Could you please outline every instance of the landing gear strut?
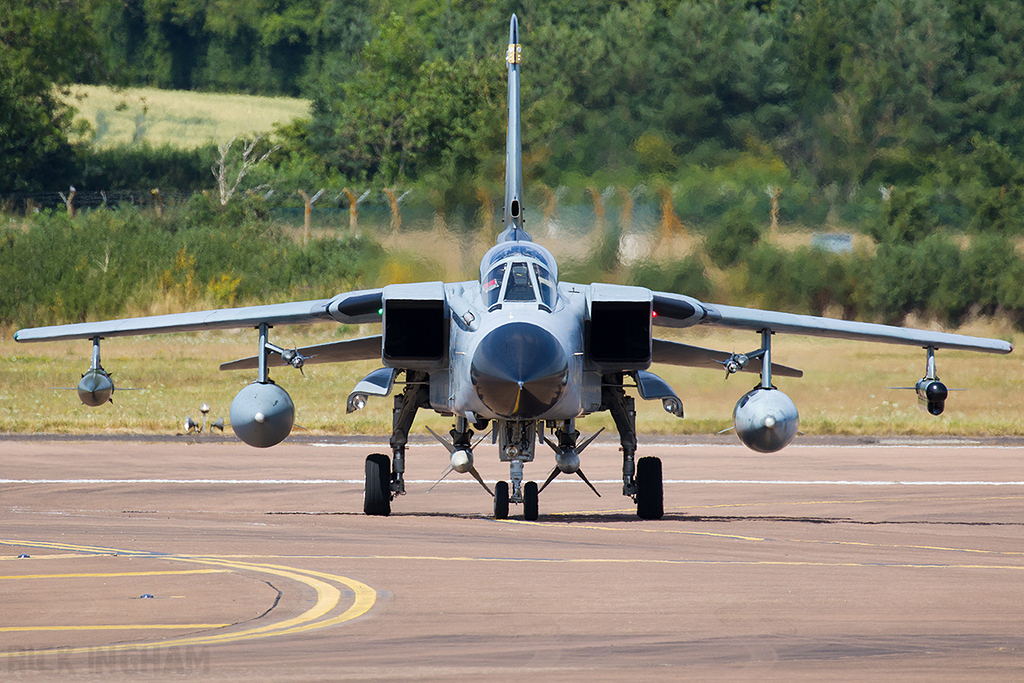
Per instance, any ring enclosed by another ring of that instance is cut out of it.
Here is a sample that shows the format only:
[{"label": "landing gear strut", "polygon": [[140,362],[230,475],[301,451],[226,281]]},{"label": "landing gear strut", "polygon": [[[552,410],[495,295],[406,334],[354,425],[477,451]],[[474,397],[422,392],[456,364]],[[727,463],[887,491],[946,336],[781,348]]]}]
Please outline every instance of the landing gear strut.
[{"label": "landing gear strut", "polygon": [[390,441],[392,456],[390,461],[385,454],[372,454],[366,458],[365,472],[366,478],[364,493],[364,513],[368,515],[385,516],[390,514],[390,502],[398,496],[405,494],[404,474],[405,470],[405,451],[409,432],[419,408],[429,404],[429,393],[428,374],[420,372],[406,371],[406,386],[403,392],[394,398],[393,423],[393,430]]},{"label": "landing gear strut", "polygon": [[603,378],[603,408],[607,409],[611,414],[620,437],[621,448],[623,455],[623,494],[632,498],[637,505],[637,515],[643,519],[660,519],[663,515],[663,491],[662,468],[660,459],[655,457],[641,458],[638,464],[635,458],[637,446],[634,399],[626,395],[623,386],[623,374],[608,375]]}]

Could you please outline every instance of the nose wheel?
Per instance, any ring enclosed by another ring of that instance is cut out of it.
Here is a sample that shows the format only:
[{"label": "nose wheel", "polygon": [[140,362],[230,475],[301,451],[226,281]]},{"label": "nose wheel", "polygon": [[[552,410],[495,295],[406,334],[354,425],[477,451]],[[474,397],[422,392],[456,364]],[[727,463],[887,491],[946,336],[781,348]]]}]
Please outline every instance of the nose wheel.
[{"label": "nose wheel", "polygon": [[495,519],[507,519],[509,512],[509,486],[507,481],[499,481],[495,483],[494,514]]},{"label": "nose wheel", "polygon": [[539,515],[538,486],[536,482],[532,481],[527,481],[523,488],[523,505],[524,519],[528,521],[536,521]]},{"label": "nose wheel", "polygon": [[[523,507],[523,516],[526,521],[536,521],[539,516],[539,496],[537,482],[529,481],[522,484],[518,492],[513,490],[510,494],[510,486],[508,481],[499,481],[495,483],[494,496],[494,519],[508,519],[510,503],[521,503]],[[522,483],[513,481],[513,486]]]}]

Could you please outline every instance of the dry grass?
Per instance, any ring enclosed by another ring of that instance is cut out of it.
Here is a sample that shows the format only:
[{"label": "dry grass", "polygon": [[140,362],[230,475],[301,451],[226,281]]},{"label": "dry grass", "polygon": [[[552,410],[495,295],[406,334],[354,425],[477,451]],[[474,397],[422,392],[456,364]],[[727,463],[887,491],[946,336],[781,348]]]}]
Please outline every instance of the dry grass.
[{"label": "dry grass", "polygon": [[68,100],[79,111],[78,118],[88,122],[93,132],[92,143],[99,147],[146,142],[156,147],[167,144],[182,148],[193,148],[209,143],[225,142],[234,137],[269,132],[275,124],[309,115],[309,101],[297,99],[138,88],[115,90],[105,86],[73,86]]},{"label": "dry grass", "polygon": [[[94,410],[80,405],[74,393],[53,387],[73,387],[88,365],[90,343],[15,344],[8,329],[0,343],[0,432],[113,433],[180,433],[185,414],[199,419],[198,406],[204,401],[212,405],[212,417],[226,417],[233,394],[254,378],[251,372],[220,373],[218,363],[254,353],[256,340],[253,331],[206,333],[107,340],[103,348],[103,362],[120,387],[140,387],[147,390],[115,393],[115,402]],[[803,380],[781,378],[775,383],[792,397],[801,411],[801,429],[808,434],[895,434],[1024,435],[1024,360],[1018,351],[1008,356],[939,351],[938,373],[950,387],[970,389],[950,395],[945,414],[935,419],[918,408],[914,393],[885,388],[912,385],[924,372],[924,353],[920,349],[779,335],[775,341],[776,361],[804,369]],[[356,381],[379,364],[368,362],[309,366],[303,376],[291,369],[276,369],[272,376],[291,393],[297,407],[297,423],[315,432],[334,434],[386,434],[390,428],[391,399],[372,400],[365,411],[346,416],[345,399]],[[738,375],[726,380],[721,372],[660,366],[653,368],[673,385],[684,401],[687,416],[682,421],[665,413],[658,402],[638,402],[638,425],[646,433],[712,433],[730,426],[733,403],[757,382],[757,375]],[[758,345],[757,334],[700,329],[666,335],[691,343],[727,350],[750,351]],[[276,328],[274,340],[283,345],[319,343],[339,338],[339,327]],[[422,434],[424,424],[447,431],[450,419],[422,412],[415,429]],[[967,333],[1012,338],[1006,329],[993,324],[968,328]],[[580,421],[581,432],[613,425],[605,413]],[[344,331],[350,335],[376,333],[374,325]]]}]

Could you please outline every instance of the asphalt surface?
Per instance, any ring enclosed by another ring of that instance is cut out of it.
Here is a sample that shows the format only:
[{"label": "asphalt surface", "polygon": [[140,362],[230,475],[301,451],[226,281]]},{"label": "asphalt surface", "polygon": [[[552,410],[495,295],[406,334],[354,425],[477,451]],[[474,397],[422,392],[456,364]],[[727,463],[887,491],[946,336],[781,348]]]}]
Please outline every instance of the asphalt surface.
[{"label": "asphalt surface", "polygon": [[[443,447],[418,440],[409,450],[407,495],[394,502],[392,517],[371,519],[361,514],[363,457],[388,450],[368,439],[300,439],[264,451],[224,438],[86,439],[4,437],[0,442],[0,674],[3,680],[397,680],[401,681],[844,680],[1024,680],[1024,445],[1019,439],[806,439],[776,455],[755,454],[722,438],[641,439],[640,455],[657,455],[664,461],[666,515],[660,521],[640,521],[620,491],[621,460],[615,442],[595,442],[583,456],[583,469],[603,495],[598,499],[577,477],[560,476],[541,496],[539,522],[492,520],[490,496],[466,475],[453,475],[428,492],[448,463]],[[509,473],[486,443],[477,450],[477,467],[489,483]],[[554,460],[542,445],[526,476],[543,482]]]}]

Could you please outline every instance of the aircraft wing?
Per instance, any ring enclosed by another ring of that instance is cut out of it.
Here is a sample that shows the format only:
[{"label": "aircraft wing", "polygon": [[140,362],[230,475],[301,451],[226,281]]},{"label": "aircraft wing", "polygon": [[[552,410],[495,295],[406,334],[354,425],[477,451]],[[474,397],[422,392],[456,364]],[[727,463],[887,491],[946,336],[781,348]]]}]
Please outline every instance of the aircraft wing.
[{"label": "aircraft wing", "polygon": [[[365,337],[304,347],[296,349],[297,353],[303,357],[303,363],[307,365],[311,364],[367,360],[380,360],[382,356],[382,335]],[[256,369],[258,365],[258,356],[253,356],[220,364],[220,370]],[[283,366],[288,364],[279,354],[269,354],[267,361],[269,366]]]},{"label": "aircraft wing", "polygon": [[307,324],[332,321],[351,324],[380,322],[382,289],[349,292],[327,299],[144,317],[23,329],[15,333],[14,337],[17,342],[31,342],[118,337],[180,332],[256,327],[264,323],[271,325]]},{"label": "aircraft wing", "polygon": [[653,304],[655,313],[654,324],[672,327],[686,327],[697,324],[756,331],[768,329],[776,333],[786,333],[831,338],[905,345],[1007,354],[1013,350],[1012,344],[1003,340],[869,323],[715,304],[702,303],[690,297],[662,292],[653,292]]},{"label": "aircraft wing", "polygon": [[[657,363],[689,367],[710,368],[722,370],[725,362],[733,355],[727,352],[710,349],[659,339],[652,339],[652,362]],[[797,377],[803,377],[803,371],[780,364],[772,363],[772,374],[776,376]],[[740,370],[746,372],[761,373],[761,360],[750,363]]]}]

